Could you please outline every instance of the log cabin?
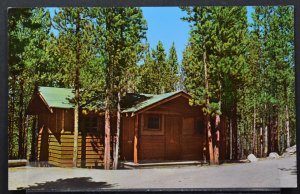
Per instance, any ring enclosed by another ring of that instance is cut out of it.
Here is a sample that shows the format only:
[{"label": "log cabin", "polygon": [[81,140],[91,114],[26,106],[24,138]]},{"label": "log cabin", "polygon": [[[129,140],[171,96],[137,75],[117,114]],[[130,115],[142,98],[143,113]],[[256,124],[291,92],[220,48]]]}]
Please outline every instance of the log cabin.
[{"label": "log cabin", "polygon": [[[136,163],[141,162],[193,160],[205,160],[208,156],[207,150],[205,129],[203,112],[201,106],[192,106],[188,103],[192,96],[183,91],[177,91],[158,95],[150,94],[128,94],[122,98],[121,103],[120,158],[123,161],[132,161]],[[75,97],[72,89],[48,87],[38,87],[33,94],[29,103],[28,110],[28,115],[35,115],[37,119],[38,137],[38,161],[46,161],[51,165],[63,167],[72,167],[73,148],[74,106],[70,100]],[[99,168],[103,167],[104,149],[104,114],[103,100],[99,99],[99,110],[93,111],[88,111],[82,106],[79,118],[78,154],[77,167],[86,167]],[[112,132],[116,129],[116,117],[112,116],[111,126]]]}]

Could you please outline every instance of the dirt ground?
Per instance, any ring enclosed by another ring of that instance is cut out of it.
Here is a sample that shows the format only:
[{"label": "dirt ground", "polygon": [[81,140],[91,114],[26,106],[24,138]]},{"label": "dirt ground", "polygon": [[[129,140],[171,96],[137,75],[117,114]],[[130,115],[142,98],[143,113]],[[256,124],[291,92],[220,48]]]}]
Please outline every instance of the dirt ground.
[{"label": "dirt ground", "polygon": [[192,166],[143,169],[114,170],[86,169],[79,168],[75,169],[69,168],[47,167],[21,167],[9,168],[8,182],[9,190],[25,189],[35,191],[79,191],[111,189],[145,189],[196,188],[290,188],[297,187],[296,156],[276,159],[267,159],[252,163],[226,164],[218,166]]}]

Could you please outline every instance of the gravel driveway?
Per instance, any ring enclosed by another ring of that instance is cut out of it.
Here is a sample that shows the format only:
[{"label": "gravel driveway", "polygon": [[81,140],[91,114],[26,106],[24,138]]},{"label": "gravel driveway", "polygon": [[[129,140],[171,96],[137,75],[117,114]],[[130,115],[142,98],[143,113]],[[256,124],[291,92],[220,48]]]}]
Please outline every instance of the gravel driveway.
[{"label": "gravel driveway", "polygon": [[272,188],[297,187],[296,156],[286,157],[286,158],[263,160],[253,163],[231,164],[225,164],[218,166],[192,166],[178,167],[158,168],[146,169],[112,170],[108,171],[99,169],[80,169],[49,167],[23,167],[9,168],[9,190],[23,189],[32,190],[62,190],[66,191],[71,190],[90,190],[113,189],[172,188],[263,188]]}]

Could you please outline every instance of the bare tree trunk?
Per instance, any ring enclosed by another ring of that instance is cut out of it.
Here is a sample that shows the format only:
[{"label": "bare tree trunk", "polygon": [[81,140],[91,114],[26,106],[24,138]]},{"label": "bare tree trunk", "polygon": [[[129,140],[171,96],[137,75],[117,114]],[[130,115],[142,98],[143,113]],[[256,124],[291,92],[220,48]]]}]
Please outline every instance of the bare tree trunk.
[{"label": "bare tree trunk", "polygon": [[[268,123],[267,118],[265,115],[265,119],[264,126],[265,124],[264,133],[264,156],[266,157],[268,153]],[[267,109],[265,104],[264,112],[266,113]]]},{"label": "bare tree trunk", "polygon": [[263,132],[262,119],[261,119],[260,134],[260,139],[259,137],[260,143],[260,157],[263,157]]},{"label": "bare tree trunk", "polygon": [[79,118],[80,96],[79,92],[80,88],[80,79],[79,81],[80,75],[79,67],[80,63],[80,19],[80,15],[79,11],[77,11],[76,24],[76,65],[74,87],[75,85],[75,99],[74,118],[74,135],[73,154],[73,167],[77,167],[78,144],[78,140],[79,122]]},{"label": "bare tree trunk", "polygon": [[79,121],[79,108],[78,103],[76,103],[74,111],[74,135],[73,152],[73,166],[74,168],[77,167],[77,161],[78,149],[77,151],[78,147],[78,137]]},{"label": "bare tree trunk", "polygon": [[[213,151],[212,136],[211,126],[210,119],[210,112],[209,114],[207,110],[206,114],[206,128],[207,132],[208,144],[209,150],[210,164],[214,164],[214,155]],[[209,107],[210,100],[208,95],[209,87],[208,75],[207,58],[206,54],[205,39],[203,45],[203,49],[204,50],[203,55],[204,70],[205,78],[205,88],[206,92],[205,99],[205,103],[206,109],[210,108]]]},{"label": "bare tree trunk", "polygon": [[266,123],[264,131],[264,156],[266,157],[268,153],[268,126]]},{"label": "bare tree trunk", "polygon": [[16,80],[15,75],[11,75],[13,76],[11,79],[11,93],[9,97],[10,99],[9,112],[8,116],[9,120],[9,124],[8,141],[8,153],[9,159],[13,157],[13,151],[15,146],[13,142],[14,137],[15,115],[15,106],[16,102],[15,93],[16,89],[15,88],[16,84]]},{"label": "bare tree trunk", "polygon": [[272,137],[272,141],[273,151],[278,153],[278,106],[276,105],[274,106],[273,107],[273,113],[272,124],[273,122],[272,129],[272,133],[273,131]]},{"label": "bare tree trunk", "polygon": [[117,169],[118,165],[119,148],[119,138],[120,132],[121,116],[121,109],[120,105],[121,97],[120,90],[118,93],[117,111],[117,130],[115,140],[114,158],[113,163],[113,169]]},{"label": "bare tree trunk", "polygon": [[239,150],[238,149],[238,138],[237,133],[238,129],[237,122],[237,106],[236,101],[233,106],[232,123],[232,133],[233,149],[234,149],[233,154],[233,159],[236,160],[238,159]]},{"label": "bare tree trunk", "polygon": [[233,158],[233,152],[232,154],[233,148],[233,144],[232,140],[233,136],[232,129],[232,120],[233,119],[229,118],[229,127],[230,131],[229,138],[230,149],[229,150],[230,156],[229,157],[231,161]]},{"label": "bare tree trunk", "polygon": [[271,116],[269,118],[269,137],[268,142],[269,140],[269,146],[268,151],[271,152],[278,152],[278,140],[277,136],[278,130],[278,118],[277,105],[273,105],[272,107]]},{"label": "bare tree trunk", "polygon": [[286,146],[288,147],[292,146],[290,144],[290,135],[289,120],[289,113],[288,106],[286,103],[285,110],[285,123],[286,135],[286,139],[287,143]]},{"label": "bare tree trunk", "polygon": [[105,144],[104,161],[104,167],[106,170],[110,169],[110,115],[109,100],[107,96],[106,103],[105,120]]},{"label": "bare tree trunk", "polygon": [[244,152],[245,138],[245,131],[244,133],[245,129],[244,127],[243,132],[241,135],[241,159],[245,158],[244,157]]},{"label": "bare tree trunk", "polygon": [[28,133],[29,119],[30,121],[29,115],[26,115],[24,119],[24,134],[25,140],[23,146],[23,150],[25,151],[24,155],[25,159],[28,159],[28,154],[26,153],[29,153],[28,138]]},{"label": "bare tree trunk", "polygon": [[288,99],[289,101],[288,96],[288,90],[287,81],[284,85],[284,89],[285,103],[285,123],[286,139],[286,146],[288,147],[292,146],[290,144],[290,134],[289,119],[289,114],[288,101],[289,103]]},{"label": "bare tree trunk", "polygon": [[220,137],[220,129],[219,131],[220,125],[219,127],[220,121],[220,117],[217,113],[216,118],[215,124],[216,130],[216,142],[214,148],[214,164],[219,164],[219,153]]},{"label": "bare tree trunk", "polygon": [[18,157],[19,159],[23,159],[24,157],[24,138],[24,80],[21,78],[19,85],[20,84],[19,102],[19,111],[18,126],[19,130],[18,145]]},{"label": "bare tree trunk", "polygon": [[256,133],[256,109],[254,104],[253,117],[253,130],[252,145],[252,153],[257,156],[257,143],[256,138],[257,140]]},{"label": "bare tree trunk", "polygon": [[30,161],[37,161],[37,140],[38,124],[38,119],[37,117],[39,116],[34,116],[33,119],[32,126],[31,137],[32,135],[31,144],[31,152]]}]

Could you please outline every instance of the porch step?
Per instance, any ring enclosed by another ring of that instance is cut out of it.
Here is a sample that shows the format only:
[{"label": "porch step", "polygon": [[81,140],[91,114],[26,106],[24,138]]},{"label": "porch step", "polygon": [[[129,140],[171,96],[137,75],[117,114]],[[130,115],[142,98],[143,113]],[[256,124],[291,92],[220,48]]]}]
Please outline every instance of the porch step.
[{"label": "porch step", "polygon": [[169,166],[173,166],[190,165],[204,165],[208,163],[201,161],[167,161],[163,162],[163,161],[161,162],[142,162],[138,163],[130,162],[123,162],[124,167],[127,168],[135,168],[148,167],[152,167]]}]

